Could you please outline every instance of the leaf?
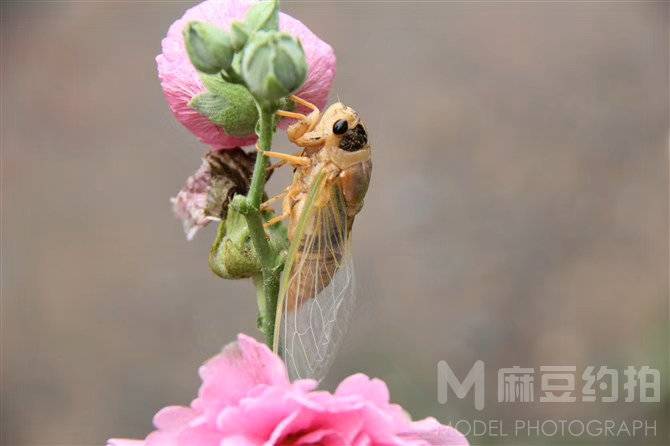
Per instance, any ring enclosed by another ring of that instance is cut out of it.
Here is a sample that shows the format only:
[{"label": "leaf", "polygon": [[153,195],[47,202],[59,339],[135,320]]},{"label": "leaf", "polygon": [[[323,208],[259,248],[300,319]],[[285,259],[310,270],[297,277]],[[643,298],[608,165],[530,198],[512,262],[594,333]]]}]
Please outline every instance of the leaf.
[{"label": "leaf", "polygon": [[261,30],[270,31],[278,31],[279,27],[279,11],[278,2],[275,0],[269,0],[258,3],[252,7],[248,13],[244,23],[247,30],[251,33]]},{"label": "leaf", "polygon": [[189,106],[218,126],[222,127],[229,135],[241,137],[248,136],[254,133],[256,123],[258,119],[258,110],[252,94],[243,86],[226,82],[218,76],[203,75],[202,79],[208,91],[196,96],[190,101]]}]

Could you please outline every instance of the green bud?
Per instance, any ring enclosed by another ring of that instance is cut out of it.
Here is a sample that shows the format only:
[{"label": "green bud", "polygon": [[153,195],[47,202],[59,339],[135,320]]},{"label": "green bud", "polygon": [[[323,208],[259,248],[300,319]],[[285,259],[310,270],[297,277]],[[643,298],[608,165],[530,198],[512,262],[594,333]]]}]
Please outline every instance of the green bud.
[{"label": "green bud", "polygon": [[[238,208],[246,206],[246,198],[241,195],[235,195],[228,208],[226,219],[220,223],[215,241],[210,250],[209,259],[209,265],[211,270],[220,277],[228,279],[237,279],[258,276],[261,271],[261,265],[252,242],[246,220]],[[272,249],[277,252],[285,252],[289,245],[286,226],[276,224],[266,230]],[[265,222],[274,215],[270,212],[262,212]]]},{"label": "green bud", "polygon": [[250,40],[242,53],[241,70],[242,77],[254,96],[261,101],[272,103],[297,91],[305,81],[308,69],[303,48],[298,40],[286,33],[258,31]]},{"label": "green bud", "polygon": [[233,55],[233,50],[230,37],[226,32],[212,25],[201,22],[190,22],[184,30],[184,36],[185,44],[190,60],[197,70],[209,74],[215,74],[228,69],[232,63]]},{"label": "green bud", "polygon": [[233,22],[231,26],[231,32],[230,30],[231,40],[231,44],[234,51],[240,51],[244,46],[249,38],[249,34],[242,23],[238,22]]},{"label": "green bud", "polygon": [[252,277],[259,274],[261,270],[260,262],[256,255],[244,217],[231,207],[229,207],[226,220],[221,222],[218,229],[216,239],[210,250],[209,259],[210,269],[220,277],[228,279],[236,279]]},{"label": "green bud", "polygon": [[242,85],[225,82],[219,75],[202,75],[201,77],[208,91],[195,96],[190,102],[189,106],[208,118],[213,123],[222,127],[228,135],[240,137],[248,136],[253,134],[258,120],[258,110],[252,94]]}]

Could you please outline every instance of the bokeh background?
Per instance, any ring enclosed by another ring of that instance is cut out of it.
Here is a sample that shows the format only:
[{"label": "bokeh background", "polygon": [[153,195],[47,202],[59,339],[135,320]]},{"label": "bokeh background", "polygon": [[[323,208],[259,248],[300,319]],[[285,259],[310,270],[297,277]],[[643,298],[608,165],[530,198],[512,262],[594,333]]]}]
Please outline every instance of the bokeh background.
[{"label": "bokeh background", "polygon": [[[357,109],[365,118],[375,148],[373,182],[353,235],[359,286],[359,304],[350,333],[325,384],[329,388],[355,370],[384,378],[394,398],[416,416],[449,419],[656,419],[657,435],[651,438],[523,438],[471,437],[472,443],[629,444],[668,444],[669,419],[668,182],[668,2],[283,2],[283,9],[303,21],[337,50],[338,72],[333,95]],[[101,445],[110,436],[143,437],[151,428],[151,416],[164,405],[190,402],[199,384],[196,367],[241,332],[257,336],[253,285],[217,279],[207,268],[207,253],[216,228],[210,227],[187,243],[167,201],[198,166],[205,149],[173,119],[163,98],[153,62],[166,29],[192,2],[164,1],[28,2],[2,3],[2,396],[1,443],[6,446]],[[662,371],[662,403],[574,404],[497,404],[496,370],[515,365],[538,368],[542,365],[604,365],[621,370],[628,365],[648,365]],[[437,362],[445,359],[461,378],[477,359],[486,362],[486,410],[477,413],[470,397],[440,405],[437,399]],[[289,176],[274,177],[271,190],[279,190]],[[284,137],[275,146],[288,149]]]}]

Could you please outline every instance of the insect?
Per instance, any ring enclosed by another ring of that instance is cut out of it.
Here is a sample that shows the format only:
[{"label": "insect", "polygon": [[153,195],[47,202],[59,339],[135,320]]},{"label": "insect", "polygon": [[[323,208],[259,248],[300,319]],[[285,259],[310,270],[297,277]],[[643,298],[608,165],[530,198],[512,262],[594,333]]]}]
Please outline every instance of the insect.
[{"label": "insect", "polygon": [[273,349],[283,357],[293,378],[323,378],[342,339],[354,304],[354,276],[349,237],[354,219],[361,209],[371,176],[371,151],[365,129],[356,111],[338,102],[332,105],[322,114],[315,106],[293,95],[292,100],[312,109],[309,115],[280,111],[279,115],[300,119],[288,128],[288,139],[301,149],[296,155],[265,151],[266,156],[278,158],[295,167],[292,183],[285,191],[264,203],[265,209],[275,200],[283,197],[282,213],[267,222],[266,227],[288,219],[288,236],[290,242],[280,286]]}]

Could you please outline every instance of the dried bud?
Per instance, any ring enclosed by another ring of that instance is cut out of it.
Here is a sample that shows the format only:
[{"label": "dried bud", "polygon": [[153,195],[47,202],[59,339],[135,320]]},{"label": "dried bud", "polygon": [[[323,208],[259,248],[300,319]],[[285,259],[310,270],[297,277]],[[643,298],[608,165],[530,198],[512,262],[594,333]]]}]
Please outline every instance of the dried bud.
[{"label": "dried bud", "polygon": [[191,176],[177,196],[171,199],[176,216],[182,220],[184,230],[188,239],[192,239],[198,230],[212,221],[226,218],[229,202],[236,193],[245,194],[248,189],[255,159],[255,153],[246,153],[240,149],[235,149],[208,153],[199,169]]}]

